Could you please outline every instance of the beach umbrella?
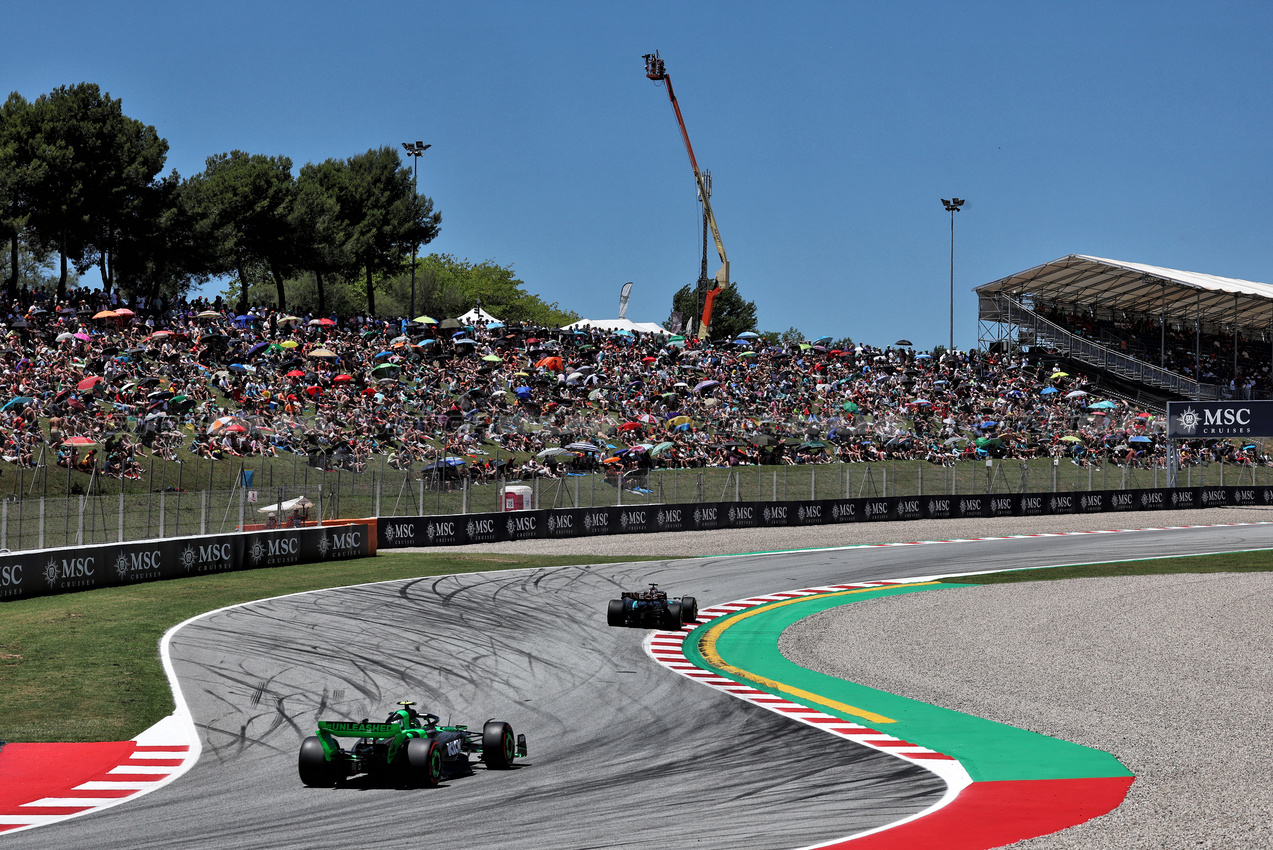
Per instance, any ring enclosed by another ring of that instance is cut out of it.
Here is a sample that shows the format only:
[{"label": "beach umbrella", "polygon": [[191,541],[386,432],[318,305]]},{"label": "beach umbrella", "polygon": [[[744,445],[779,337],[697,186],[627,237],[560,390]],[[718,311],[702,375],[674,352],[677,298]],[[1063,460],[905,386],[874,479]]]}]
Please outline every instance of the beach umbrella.
[{"label": "beach umbrella", "polygon": [[97,313],[92,317],[95,319],[103,319],[118,318],[119,314],[110,310],[105,310]]},{"label": "beach umbrella", "polygon": [[535,365],[537,367],[559,372],[564,371],[563,362],[562,358],[557,356],[551,356],[540,359]]},{"label": "beach umbrella", "polygon": [[105,380],[100,376],[92,376],[83,379],[77,383],[76,388],[79,390],[90,390],[94,388],[96,384]]},{"label": "beach umbrella", "polygon": [[324,359],[336,359],[338,356],[334,351],[322,348],[311,351],[308,356],[311,358]]}]

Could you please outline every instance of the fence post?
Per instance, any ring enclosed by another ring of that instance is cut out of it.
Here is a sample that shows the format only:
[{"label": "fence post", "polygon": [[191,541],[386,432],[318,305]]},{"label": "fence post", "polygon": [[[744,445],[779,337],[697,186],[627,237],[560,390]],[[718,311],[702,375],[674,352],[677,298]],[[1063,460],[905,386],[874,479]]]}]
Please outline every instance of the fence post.
[{"label": "fence post", "polygon": [[810,467],[811,485],[810,500],[816,500],[816,465],[811,464]]},{"label": "fence post", "polygon": [[423,507],[424,501],[424,480],[423,474],[419,481],[419,485],[418,489],[419,497],[418,501],[419,509],[418,515],[423,515],[424,511]]},{"label": "fence post", "polygon": [[6,500],[0,503],[0,548],[7,548],[8,503]]},{"label": "fence post", "polygon": [[1223,459],[1220,462],[1220,486],[1224,487],[1224,471],[1225,465]]},{"label": "fence post", "polygon": [[377,480],[375,486],[375,508],[374,513],[375,517],[379,518],[381,514],[381,497],[383,480]]},{"label": "fence post", "polygon": [[923,497],[923,460],[921,460],[917,466],[917,496]]},{"label": "fence post", "polygon": [[159,538],[161,539],[165,537],[165,519],[166,497],[166,492],[161,489],[159,504]]},{"label": "fence post", "polygon": [[462,503],[461,508],[461,514],[467,514],[468,500],[468,486],[469,480],[467,476],[461,479],[462,483],[461,494]]},{"label": "fence post", "polygon": [[38,537],[38,548],[42,549],[45,548],[45,499],[42,495],[39,502],[39,521],[38,526],[39,530]]},{"label": "fence post", "polygon": [[125,513],[124,508],[124,494],[121,488],[118,503],[118,537],[121,544],[125,539],[124,520]]},{"label": "fence post", "polygon": [[772,501],[777,501],[777,471],[778,470],[774,469],[772,475],[773,475],[772,482]]},{"label": "fence post", "polygon": [[200,490],[200,536],[207,535],[207,504],[208,490]]},{"label": "fence post", "polygon": [[78,515],[76,541],[76,546],[82,546],[84,543],[83,537],[84,523],[84,512],[86,497],[82,495],[78,497]]}]

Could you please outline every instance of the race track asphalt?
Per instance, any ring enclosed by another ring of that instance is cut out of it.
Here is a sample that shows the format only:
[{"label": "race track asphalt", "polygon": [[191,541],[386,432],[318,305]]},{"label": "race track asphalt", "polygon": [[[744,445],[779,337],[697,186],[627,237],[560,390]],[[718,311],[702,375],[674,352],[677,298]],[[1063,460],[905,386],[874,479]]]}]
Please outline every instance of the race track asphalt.
[{"label": "race track asphalt", "polygon": [[[604,626],[605,600],[654,580],[675,595],[696,594],[702,607],[763,593],[857,580],[1273,546],[1273,526],[1245,526],[827,551],[487,573],[386,583],[269,600],[211,615],[184,628],[172,641],[175,666],[204,741],[204,756],[183,779],[131,803],[90,816],[1,838],[8,847],[145,848],[313,848],[454,846],[459,848],[800,847],[878,826],[919,811],[940,797],[942,783],[905,762],[837,739],[675,676],[652,663],[640,649],[641,632]],[[476,770],[432,790],[400,790],[358,782],[338,789],[305,789],[296,778],[296,751],[319,719],[381,719],[398,699],[413,699],[446,721],[477,726],[490,717],[507,720],[528,738],[531,756],[513,772]]]}]

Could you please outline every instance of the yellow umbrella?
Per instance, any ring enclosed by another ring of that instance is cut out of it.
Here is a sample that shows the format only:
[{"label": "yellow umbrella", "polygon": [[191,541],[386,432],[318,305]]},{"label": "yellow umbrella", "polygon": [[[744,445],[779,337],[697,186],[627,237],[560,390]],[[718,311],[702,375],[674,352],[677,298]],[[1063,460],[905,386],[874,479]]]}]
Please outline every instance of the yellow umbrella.
[{"label": "yellow umbrella", "polygon": [[295,348],[299,346],[298,342],[294,340],[286,340],[278,344],[281,348],[290,349]]},{"label": "yellow umbrella", "polygon": [[1068,377],[1070,374],[1062,371],[1057,371],[1052,374],[1049,379],[1056,379],[1062,377]]},{"label": "yellow umbrella", "polygon": [[422,315],[415,318],[414,321],[418,323],[425,324],[437,324],[437,320],[433,318],[426,315]]},{"label": "yellow umbrella", "polygon": [[675,427],[684,424],[689,424],[693,422],[693,420],[690,416],[681,415],[668,420],[668,426]]}]

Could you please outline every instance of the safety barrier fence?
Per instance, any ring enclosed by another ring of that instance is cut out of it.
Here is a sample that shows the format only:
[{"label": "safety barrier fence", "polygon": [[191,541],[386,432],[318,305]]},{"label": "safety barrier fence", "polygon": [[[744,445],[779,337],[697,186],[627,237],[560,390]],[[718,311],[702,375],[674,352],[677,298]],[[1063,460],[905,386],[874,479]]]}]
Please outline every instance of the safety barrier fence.
[{"label": "safety barrier fence", "polygon": [[[420,478],[382,481],[376,474],[332,476],[306,485],[248,486],[227,490],[163,491],[151,493],[97,493],[67,497],[14,494],[0,504],[0,549],[24,550],[206,535],[258,529],[270,520],[283,526],[297,513],[306,521],[372,517],[464,516],[500,512],[507,492],[523,487],[531,507],[549,509],[808,501],[881,497],[998,495],[1002,494],[1084,492],[1154,488],[1168,484],[1168,470],[1140,460],[1118,465],[1107,457],[1019,459],[984,458],[939,465],[920,460],[738,466],[730,468],[642,469],[619,474],[591,473],[488,480]],[[1181,467],[1178,482],[1186,487],[1273,484],[1273,465],[1212,462]],[[1265,455],[1265,440],[1258,440],[1257,458]]]},{"label": "safety barrier fence", "polygon": [[725,502],[528,510],[459,516],[382,517],[377,524],[377,546],[384,549],[639,533],[821,525],[845,523],[940,518],[1039,516],[1234,506],[1273,505],[1273,486],[1226,486],[1099,490],[1072,492],[902,496],[826,499],[780,502]]},{"label": "safety barrier fence", "polygon": [[224,572],[367,557],[374,552],[373,527],[366,524],[348,524],[109,544],[0,554],[0,602],[93,589]]}]

